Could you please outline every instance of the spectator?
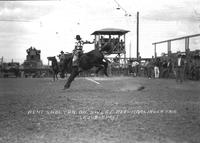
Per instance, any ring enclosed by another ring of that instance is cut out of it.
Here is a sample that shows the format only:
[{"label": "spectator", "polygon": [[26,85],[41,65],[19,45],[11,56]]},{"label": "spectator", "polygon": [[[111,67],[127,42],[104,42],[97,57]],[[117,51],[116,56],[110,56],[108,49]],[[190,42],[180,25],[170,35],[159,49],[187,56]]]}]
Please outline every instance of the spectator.
[{"label": "spectator", "polygon": [[171,77],[170,76],[171,71],[172,73],[172,60],[170,59],[168,59],[167,66],[167,78]]},{"label": "spectator", "polygon": [[62,50],[60,53],[59,59],[60,57],[60,62],[64,62],[63,61],[65,57],[64,52]]},{"label": "spectator", "polygon": [[162,70],[161,77],[164,78],[166,77],[167,73],[167,65],[168,63],[166,59],[165,58],[162,62]]},{"label": "spectator", "polygon": [[185,67],[184,59],[182,57],[181,53],[178,53],[177,57],[178,55],[178,57],[176,61],[175,61],[176,75],[176,82],[180,81],[181,84],[183,82],[184,72],[184,65]]},{"label": "spectator", "polygon": [[160,74],[159,69],[159,60],[157,58],[154,63],[154,72],[155,78],[159,78],[159,72]]}]

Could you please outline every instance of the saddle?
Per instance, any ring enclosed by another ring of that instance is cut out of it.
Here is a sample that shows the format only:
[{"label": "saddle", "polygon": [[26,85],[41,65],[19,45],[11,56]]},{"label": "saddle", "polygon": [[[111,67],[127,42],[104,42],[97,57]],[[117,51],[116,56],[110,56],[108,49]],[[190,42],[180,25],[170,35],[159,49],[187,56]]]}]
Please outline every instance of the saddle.
[{"label": "saddle", "polygon": [[73,66],[79,66],[80,58],[83,54],[83,51],[81,50],[79,51],[76,52],[78,53],[74,53],[72,63]]}]

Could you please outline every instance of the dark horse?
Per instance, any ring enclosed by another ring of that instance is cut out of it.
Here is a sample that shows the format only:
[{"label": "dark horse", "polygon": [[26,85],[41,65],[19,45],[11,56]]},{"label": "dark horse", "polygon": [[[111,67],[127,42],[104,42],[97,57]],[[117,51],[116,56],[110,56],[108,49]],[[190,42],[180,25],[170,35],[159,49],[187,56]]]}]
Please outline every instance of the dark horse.
[{"label": "dark horse", "polygon": [[47,57],[48,60],[52,62],[52,65],[51,65],[53,72],[53,81],[55,81],[55,77],[58,81],[58,77],[57,76],[60,71],[59,65],[55,56],[51,57]]},{"label": "dark horse", "polygon": [[77,67],[73,67],[72,64],[72,58],[73,58],[72,54],[67,56],[69,57],[64,59],[63,67],[62,72],[68,68],[68,70],[71,69],[71,73],[70,76],[67,81],[64,87],[64,89],[66,89],[70,87],[71,83],[80,72],[88,70],[94,67],[97,67],[96,73],[97,73],[102,69],[104,69],[104,73],[107,77],[108,76],[107,71],[108,64],[108,60],[106,59],[105,58],[102,52],[107,50],[110,49],[110,44],[105,44],[107,45],[102,46],[101,50],[96,49],[91,51],[87,53],[84,53],[80,56],[79,61],[79,66]]}]

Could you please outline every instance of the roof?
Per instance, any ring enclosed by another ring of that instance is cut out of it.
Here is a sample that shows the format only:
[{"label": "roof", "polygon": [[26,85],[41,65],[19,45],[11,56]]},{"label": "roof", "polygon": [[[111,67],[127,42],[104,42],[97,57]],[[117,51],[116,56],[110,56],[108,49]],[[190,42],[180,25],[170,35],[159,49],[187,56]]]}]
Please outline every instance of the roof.
[{"label": "roof", "polygon": [[98,34],[103,35],[123,35],[129,32],[128,30],[119,29],[113,28],[107,28],[99,30],[93,32],[91,35],[100,35]]}]

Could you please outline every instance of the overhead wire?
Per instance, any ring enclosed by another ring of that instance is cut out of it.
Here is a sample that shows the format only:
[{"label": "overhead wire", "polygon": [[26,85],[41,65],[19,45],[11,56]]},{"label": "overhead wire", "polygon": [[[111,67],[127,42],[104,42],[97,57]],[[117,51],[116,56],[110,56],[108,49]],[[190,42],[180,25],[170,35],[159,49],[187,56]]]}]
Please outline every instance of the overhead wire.
[{"label": "overhead wire", "polygon": [[32,22],[34,21],[28,20],[22,20],[10,19],[0,19],[0,21],[5,22],[3,21],[8,22]]},{"label": "overhead wire", "polygon": [[115,0],[114,1],[117,5],[118,6],[117,9],[121,9],[126,13],[128,12]]},{"label": "overhead wire", "polygon": [[120,9],[124,11],[125,12],[125,16],[131,16],[131,14],[119,4],[120,3],[116,1],[118,0],[114,0],[114,1],[117,5],[118,6],[117,9],[120,10]]}]

